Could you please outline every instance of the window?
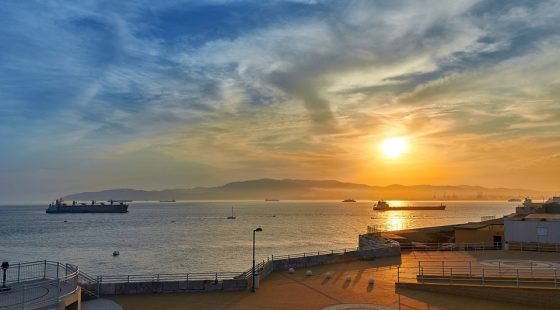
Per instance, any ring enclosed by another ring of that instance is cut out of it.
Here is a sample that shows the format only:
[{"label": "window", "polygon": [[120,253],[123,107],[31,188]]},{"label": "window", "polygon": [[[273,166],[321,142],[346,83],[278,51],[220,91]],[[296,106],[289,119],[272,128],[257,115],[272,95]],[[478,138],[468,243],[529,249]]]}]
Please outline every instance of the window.
[{"label": "window", "polygon": [[537,227],[537,236],[547,236],[548,232],[548,228],[546,227]]}]

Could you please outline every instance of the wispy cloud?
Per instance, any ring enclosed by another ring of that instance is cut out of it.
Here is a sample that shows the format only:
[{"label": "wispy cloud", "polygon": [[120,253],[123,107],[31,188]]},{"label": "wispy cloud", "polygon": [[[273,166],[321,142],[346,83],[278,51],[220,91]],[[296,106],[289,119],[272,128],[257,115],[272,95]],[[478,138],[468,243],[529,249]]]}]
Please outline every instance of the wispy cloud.
[{"label": "wispy cloud", "polygon": [[[439,154],[442,163],[463,162],[475,172],[453,176],[450,172],[448,181],[477,182],[477,164],[493,166],[497,157],[508,157],[503,163],[531,162],[542,168],[550,154],[558,153],[559,84],[560,6],[556,1],[526,2],[521,1],[399,2],[274,1],[265,3],[246,1],[79,2],[56,1],[50,2],[5,3],[0,10],[0,142],[7,151],[0,154],[6,172],[8,166],[22,170],[18,177],[22,182],[38,168],[60,176],[60,163],[69,157],[56,155],[58,150],[69,149],[77,162],[87,161],[94,187],[130,181],[135,184],[158,187],[154,178],[130,173],[131,165],[119,165],[126,157],[131,164],[150,161],[153,165],[203,171],[194,178],[180,172],[174,180],[184,179],[185,184],[204,184],[240,178],[299,175],[336,178],[340,175],[361,181],[389,183],[390,170],[379,173],[388,177],[370,178],[362,170],[381,167],[372,146],[388,135],[407,135],[426,154]],[[512,155],[508,149],[532,142],[545,146]],[[118,178],[95,172],[106,166],[122,177]],[[521,177],[503,179],[525,185]],[[429,162],[428,155],[415,157]]]}]

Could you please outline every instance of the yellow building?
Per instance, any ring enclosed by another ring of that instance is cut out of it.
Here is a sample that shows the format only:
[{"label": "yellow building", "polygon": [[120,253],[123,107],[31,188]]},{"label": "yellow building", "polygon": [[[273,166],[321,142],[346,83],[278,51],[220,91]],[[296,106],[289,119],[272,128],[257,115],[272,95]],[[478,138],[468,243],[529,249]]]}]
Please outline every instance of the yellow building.
[{"label": "yellow building", "polygon": [[483,246],[484,247],[488,247],[501,248],[504,240],[504,229],[503,218],[494,220],[477,223],[470,223],[454,226],[455,243],[461,247],[471,247],[475,248]]}]

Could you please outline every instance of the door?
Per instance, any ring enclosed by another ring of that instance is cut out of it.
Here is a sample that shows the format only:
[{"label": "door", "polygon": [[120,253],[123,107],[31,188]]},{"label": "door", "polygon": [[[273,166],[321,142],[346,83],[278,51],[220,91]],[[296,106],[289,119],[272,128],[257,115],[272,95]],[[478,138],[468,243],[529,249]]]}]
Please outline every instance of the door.
[{"label": "door", "polygon": [[502,236],[496,235],[497,236],[493,236],[493,239],[494,249],[501,249],[502,247]]}]

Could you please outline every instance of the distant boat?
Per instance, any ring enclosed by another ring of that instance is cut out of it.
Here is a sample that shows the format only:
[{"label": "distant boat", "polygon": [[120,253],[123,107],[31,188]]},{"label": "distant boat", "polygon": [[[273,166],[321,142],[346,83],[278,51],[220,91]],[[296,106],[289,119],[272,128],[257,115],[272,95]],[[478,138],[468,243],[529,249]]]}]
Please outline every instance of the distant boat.
[{"label": "distant boat", "polygon": [[407,206],[391,207],[386,201],[382,200],[381,200],[374,204],[373,210],[378,211],[396,211],[417,210],[445,210],[446,206],[442,204],[433,206]]},{"label": "distant boat", "polygon": [[352,199],[346,199],[341,202],[356,202],[356,200]]},{"label": "distant boat", "polygon": [[233,206],[231,209],[231,216],[228,216],[227,219],[236,219],[235,215],[234,217]]},{"label": "distant boat", "polygon": [[119,256],[120,255],[119,251],[114,251],[112,255],[115,256]]},{"label": "distant boat", "polygon": [[509,201],[507,202],[519,202],[523,201],[519,198],[512,198],[507,200]]},{"label": "distant boat", "polygon": [[173,203],[177,201],[174,199],[170,200],[161,200],[158,202],[165,203]]},{"label": "distant boat", "polygon": [[266,198],[265,201],[270,202],[275,201],[279,201],[279,199],[274,199]]}]

